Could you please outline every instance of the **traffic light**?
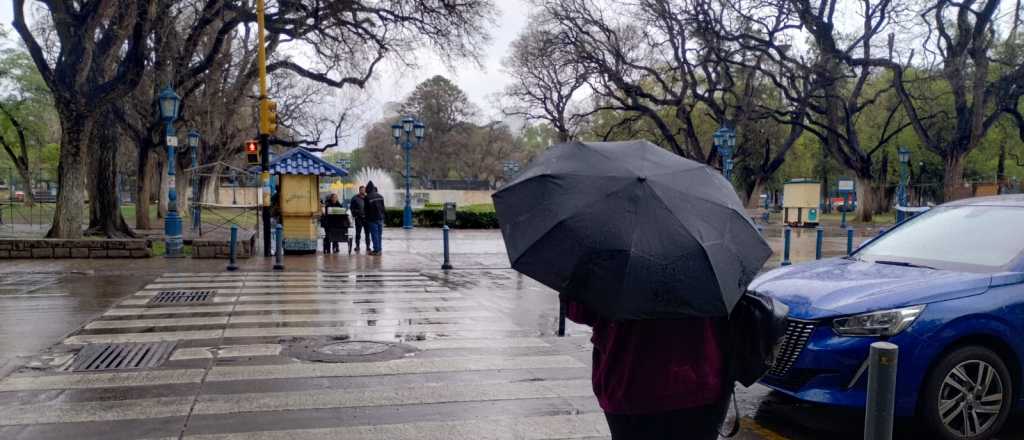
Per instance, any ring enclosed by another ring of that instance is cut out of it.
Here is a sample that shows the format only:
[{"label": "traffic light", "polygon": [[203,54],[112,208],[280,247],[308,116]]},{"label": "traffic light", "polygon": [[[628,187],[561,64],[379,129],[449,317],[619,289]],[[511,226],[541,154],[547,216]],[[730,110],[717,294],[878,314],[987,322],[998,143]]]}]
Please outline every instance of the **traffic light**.
[{"label": "traffic light", "polygon": [[256,140],[248,140],[245,145],[245,149],[246,157],[248,165],[260,165],[260,153],[259,142]]},{"label": "traffic light", "polygon": [[261,134],[271,135],[275,133],[277,128],[277,104],[269,99],[262,99],[260,102],[260,123],[259,128]]}]

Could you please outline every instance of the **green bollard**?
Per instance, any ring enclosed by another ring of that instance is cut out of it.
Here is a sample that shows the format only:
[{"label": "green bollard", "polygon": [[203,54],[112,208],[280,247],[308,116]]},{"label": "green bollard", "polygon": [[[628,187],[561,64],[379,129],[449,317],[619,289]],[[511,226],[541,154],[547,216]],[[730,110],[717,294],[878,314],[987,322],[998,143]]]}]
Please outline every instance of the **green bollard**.
[{"label": "green bollard", "polygon": [[894,413],[899,346],[886,342],[875,342],[870,345],[867,396],[867,407],[865,417],[864,440],[891,440],[893,435]]},{"label": "green bollard", "polygon": [[853,251],[854,234],[854,230],[851,228],[847,230],[847,241],[846,245],[847,249],[847,256],[852,255]]}]

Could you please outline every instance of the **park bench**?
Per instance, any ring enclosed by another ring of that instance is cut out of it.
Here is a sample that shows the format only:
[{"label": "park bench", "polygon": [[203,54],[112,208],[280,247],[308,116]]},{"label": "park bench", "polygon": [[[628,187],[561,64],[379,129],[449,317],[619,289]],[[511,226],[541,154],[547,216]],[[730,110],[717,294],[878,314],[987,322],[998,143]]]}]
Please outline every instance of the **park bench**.
[{"label": "park bench", "polygon": [[54,195],[44,191],[45,192],[33,192],[33,198],[35,202],[40,203],[56,203],[57,199],[56,195]]}]

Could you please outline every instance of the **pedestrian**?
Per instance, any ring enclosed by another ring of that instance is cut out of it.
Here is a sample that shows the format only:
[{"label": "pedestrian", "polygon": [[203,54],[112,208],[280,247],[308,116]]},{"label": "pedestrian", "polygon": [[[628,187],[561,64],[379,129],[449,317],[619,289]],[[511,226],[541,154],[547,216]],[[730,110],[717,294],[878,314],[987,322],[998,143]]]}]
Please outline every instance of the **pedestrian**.
[{"label": "pedestrian", "polygon": [[337,194],[331,193],[323,204],[321,223],[325,230],[325,235],[323,243],[324,253],[331,253],[333,248],[334,253],[340,252],[339,243],[346,238],[348,225],[348,215],[331,214],[331,208],[343,208]]},{"label": "pedestrian", "polygon": [[728,408],[728,403],[732,390],[730,381],[726,380],[725,363],[720,336],[724,328],[724,318],[689,318],[666,320],[610,320],[597,315],[580,303],[568,301],[567,315],[572,321],[592,327],[593,359],[592,381],[594,392],[605,415],[613,440],[656,440],[661,439],[716,440]]},{"label": "pedestrian", "polygon": [[382,249],[382,241],[383,223],[385,219],[386,212],[385,203],[383,198],[371,180],[366,186],[367,194],[365,200],[365,209],[364,214],[366,222],[369,228],[372,239],[373,247],[369,255],[381,255]]},{"label": "pedestrian", "polygon": [[353,217],[355,224],[355,251],[358,252],[360,248],[360,237],[365,234],[365,241],[367,252],[371,251],[371,234],[365,218],[365,210],[366,186],[359,186],[358,193],[351,198],[350,203],[350,211]]}]

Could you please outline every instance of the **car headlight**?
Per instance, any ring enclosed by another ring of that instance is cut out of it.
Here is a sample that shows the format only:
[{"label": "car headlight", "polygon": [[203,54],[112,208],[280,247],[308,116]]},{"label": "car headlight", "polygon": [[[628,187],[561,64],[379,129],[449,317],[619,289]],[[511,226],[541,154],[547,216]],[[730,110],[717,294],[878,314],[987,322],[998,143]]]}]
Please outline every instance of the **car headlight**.
[{"label": "car headlight", "polygon": [[925,304],[911,307],[874,312],[836,319],[833,322],[833,328],[837,334],[844,336],[895,336],[911,325],[921,314],[925,308]]}]

